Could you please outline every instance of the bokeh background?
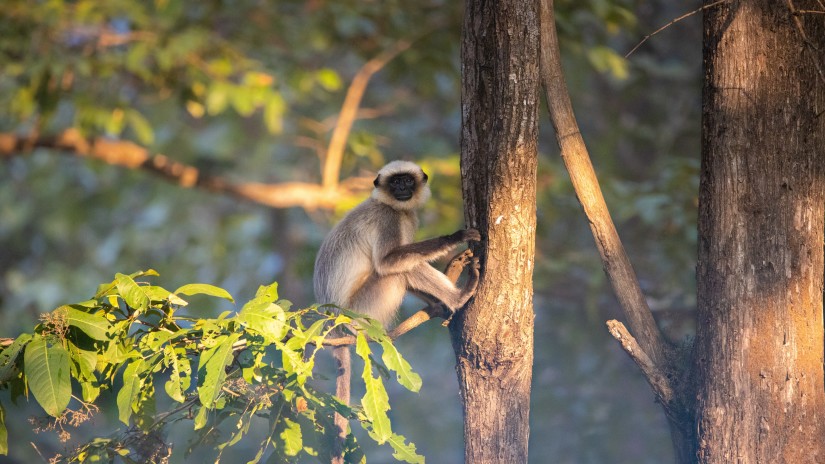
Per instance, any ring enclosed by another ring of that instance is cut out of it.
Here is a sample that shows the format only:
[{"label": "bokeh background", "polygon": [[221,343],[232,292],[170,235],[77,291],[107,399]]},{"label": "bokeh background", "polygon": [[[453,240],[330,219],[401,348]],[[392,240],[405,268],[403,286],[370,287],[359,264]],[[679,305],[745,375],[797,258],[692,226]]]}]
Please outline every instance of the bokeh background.
[{"label": "bokeh background", "polygon": [[[365,62],[406,39],[413,43],[372,77],[345,150],[342,177],[373,171],[387,161],[406,158],[421,163],[432,177],[433,201],[422,213],[421,238],[451,232],[463,226],[458,165],[460,113],[459,39],[463,9],[460,1],[349,0],[265,1],[252,0],[8,1],[0,7],[0,132],[53,134],[73,126],[87,133],[134,141],[150,150],[238,182],[319,182],[320,162],[350,82]],[[311,278],[314,255],[325,233],[357,198],[329,210],[275,209],[196,189],[184,190],[155,176],[40,149],[0,159],[0,337],[12,337],[33,327],[40,313],[89,297],[116,273],[152,268],[160,272],[159,283],[168,288],[195,281],[226,287],[242,303],[261,285],[279,281],[281,295],[303,307],[312,304]],[[651,38],[627,59],[623,56],[652,31],[700,5],[697,1],[559,0],[555,2],[566,76],[578,118],[615,221],[657,319],[676,344],[693,334],[696,199],[698,184],[701,76],[701,14],[684,19]],[[537,251],[535,281],[536,338],[529,455],[534,463],[658,463],[672,461],[668,428],[661,410],[640,373],[607,332],[604,321],[622,316],[604,275],[590,231],[565,173],[546,112],[541,119]],[[407,436],[432,463],[462,463],[462,418],[448,333],[434,321],[397,341],[425,383],[419,395],[390,386],[393,429]],[[36,463],[118,426],[114,406],[84,425],[64,444],[54,433],[34,433],[28,419],[39,410],[24,403],[8,409],[10,455],[2,463]],[[241,444],[223,453],[225,462],[253,457],[257,446]],[[232,307],[205,301],[191,308],[197,314],[212,315]],[[368,447],[369,462],[389,462],[389,449]],[[184,428],[169,431],[176,449],[186,449]],[[189,457],[188,462],[204,462],[209,453],[202,450]],[[410,298],[406,315],[420,304]],[[333,374],[328,358],[320,367]]]}]

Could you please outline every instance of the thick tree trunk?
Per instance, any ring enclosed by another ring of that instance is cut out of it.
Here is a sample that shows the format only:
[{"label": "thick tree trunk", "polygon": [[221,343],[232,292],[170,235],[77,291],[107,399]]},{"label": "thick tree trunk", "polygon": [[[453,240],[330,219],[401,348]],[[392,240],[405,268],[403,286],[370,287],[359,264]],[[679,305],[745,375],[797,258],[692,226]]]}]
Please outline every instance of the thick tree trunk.
[{"label": "thick tree trunk", "polygon": [[[745,0],[725,3],[705,11],[703,119],[703,150],[699,210],[698,315],[696,347],[698,460],[704,463],[825,463],[825,386],[823,382],[823,239],[825,196],[825,116],[825,86],[817,68],[817,55],[825,45],[822,17],[793,16],[792,3],[767,0]],[[818,10],[816,1],[796,1],[796,9]]]},{"label": "thick tree trunk", "polygon": [[465,463],[526,463],[528,450],[530,390],[533,358],[533,294],[532,277],[534,269],[537,147],[537,124],[539,101],[538,42],[539,36],[537,3],[509,0],[490,2],[467,0],[462,41],[462,175],[468,226],[481,230],[483,242],[475,251],[482,261],[482,280],[477,295],[451,325],[459,383],[465,418]]}]

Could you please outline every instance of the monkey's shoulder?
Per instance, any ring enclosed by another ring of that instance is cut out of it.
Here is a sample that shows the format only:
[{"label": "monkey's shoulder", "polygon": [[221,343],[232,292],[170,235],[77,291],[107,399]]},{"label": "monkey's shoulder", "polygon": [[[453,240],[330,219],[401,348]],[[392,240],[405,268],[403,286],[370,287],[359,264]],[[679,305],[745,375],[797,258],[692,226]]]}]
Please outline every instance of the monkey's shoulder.
[{"label": "monkey's shoulder", "polygon": [[342,221],[342,226],[354,231],[379,233],[384,235],[389,234],[396,234],[400,232],[398,229],[416,228],[418,221],[416,213],[413,211],[399,210],[372,198],[368,198],[347,214]]}]

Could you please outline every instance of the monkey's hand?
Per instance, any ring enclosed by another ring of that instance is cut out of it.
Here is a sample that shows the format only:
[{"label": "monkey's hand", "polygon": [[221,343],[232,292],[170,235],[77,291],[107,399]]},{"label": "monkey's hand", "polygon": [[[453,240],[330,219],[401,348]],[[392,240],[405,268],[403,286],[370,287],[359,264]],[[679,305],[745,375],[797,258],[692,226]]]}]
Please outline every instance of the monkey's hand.
[{"label": "monkey's hand", "polygon": [[467,229],[461,230],[450,235],[451,239],[457,242],[468,242],[472,241],[477,242],[481,241],[481,236],[478,230],[471,228]]}]

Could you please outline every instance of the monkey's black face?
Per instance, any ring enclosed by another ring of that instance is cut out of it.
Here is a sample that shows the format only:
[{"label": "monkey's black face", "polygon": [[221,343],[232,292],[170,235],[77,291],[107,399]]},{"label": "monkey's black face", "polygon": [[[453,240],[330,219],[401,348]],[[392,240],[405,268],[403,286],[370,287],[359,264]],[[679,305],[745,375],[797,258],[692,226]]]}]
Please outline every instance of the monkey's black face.
[{"label": "monkey's black face", "polygon": [[417,181],[411,174],[396,174],[389,178],[386,185],[391,195],[398,201],[406,201],[411,199],[415,193]]}]

